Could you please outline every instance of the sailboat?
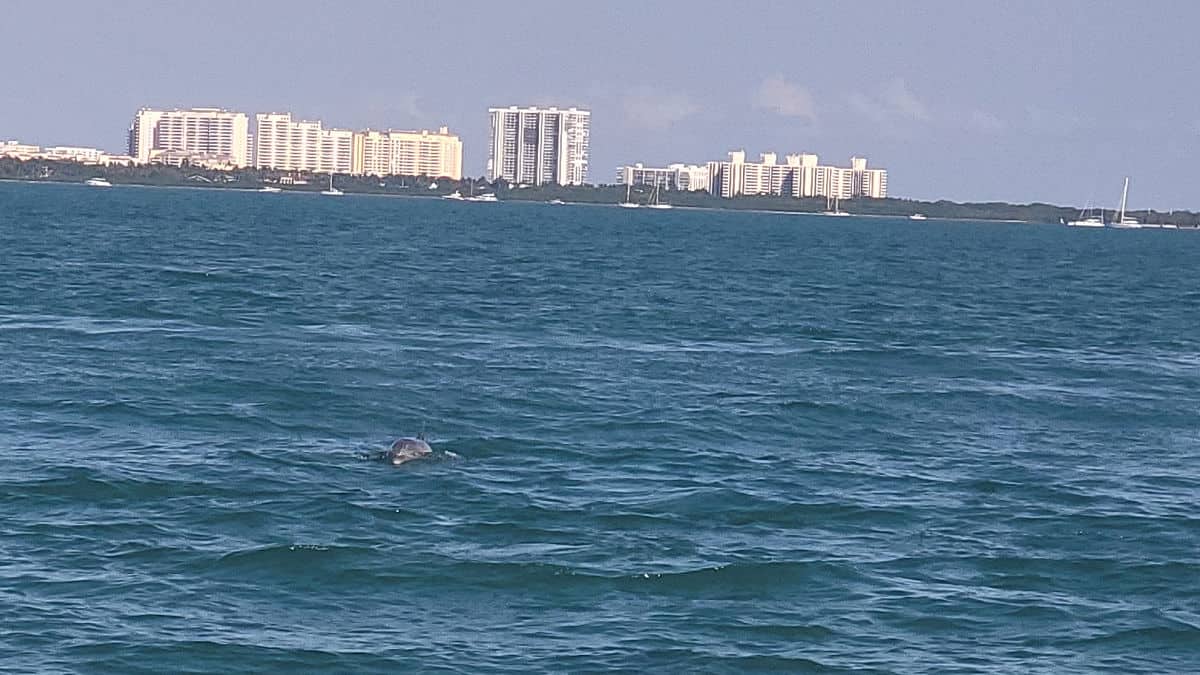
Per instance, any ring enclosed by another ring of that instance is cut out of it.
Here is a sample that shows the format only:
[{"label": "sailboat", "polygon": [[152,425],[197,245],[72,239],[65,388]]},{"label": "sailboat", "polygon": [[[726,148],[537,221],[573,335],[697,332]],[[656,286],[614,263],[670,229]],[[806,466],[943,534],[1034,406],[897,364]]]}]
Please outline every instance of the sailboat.
[{"label": "sailboat", "polygon": [[1129,178],[1125,177],[1121,201],[1117,220],[1110,225],[1115,228],[1134,229],[1138,229],[1142,227],[1141,223],[1134,218],[1125,216],[1127,202],[1127,198],[1129,183]]},{"label": "sailboat", "polygon": [[465,198],[466,201],[477,202],[495,202],[499,201],[497,197],[494,193],[482,193],[478,196],[474,195],[474,189],[475,185],[473,179],[470,184],[470,196]]},{"label": "sailboat", "polygon": [[631,201],[630,198],[631,183],[626,183],[626,193],[625,200],[617,205],[621,207],[626,208],[637,208],[640,206],[638,204]]},{"label": "sailboat", "polygon": [[656,182],[649,201],[647,205],[648,208],[657,209],[669,209],[673,208],[672,204],[659,202],[659,191],[660,187],[658,183]]},{"label": "sailboat", "polygon": [[330,171],[329,178],[329,188],[325,190],[322,190],[320,194],[324,195],[335,196],[340,196],[344,194],[344,192],[334,187],[333,179],[334,177],[334,173]]},{"label": "sailboat", "polygon": [[1079,218],[1075,220],[1065,222],[1066,225],[1072,227],[1104,227],[1105,225],[1103,218],[1103,210],[1098,215],[1094,213],[1090,206],[1086,206],[1081,212]]},{"label": "sailboat", "polygon": [[[839,197],[835,195],[831,197],[827,195],[827,210],[822,213],[822,215],[831,216],[849,216],[849,212],[841,211],[839,205]],[[832,198],[832,210],[830,207],[830,202]]]}]

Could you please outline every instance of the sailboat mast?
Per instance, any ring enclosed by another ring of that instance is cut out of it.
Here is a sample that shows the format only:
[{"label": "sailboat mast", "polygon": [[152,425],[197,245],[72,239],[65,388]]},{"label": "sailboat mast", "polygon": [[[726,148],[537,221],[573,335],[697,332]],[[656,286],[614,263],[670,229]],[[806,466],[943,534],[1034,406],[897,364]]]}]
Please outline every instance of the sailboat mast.
[{"label": "sailboat mast", "polygon": [[1126,205],[1127,201],[1127,195],[1129,183],[1129,177],[1125,177],[1123,191],[1120,206],[1120,213],[1117,222],[1119,223],[1123,223],[1125,218]]}]

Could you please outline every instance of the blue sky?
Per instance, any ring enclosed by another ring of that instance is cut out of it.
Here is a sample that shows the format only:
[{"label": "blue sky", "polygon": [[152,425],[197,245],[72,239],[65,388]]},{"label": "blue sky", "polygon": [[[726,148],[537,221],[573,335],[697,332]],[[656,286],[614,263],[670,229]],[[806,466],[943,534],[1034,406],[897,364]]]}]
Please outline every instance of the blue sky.
[{"label": "blue sky", "polygon": [[519,104],[583,105],[593,109],[591,181],[610,182],[620,163],[705,162],[732,150],[820,153],[823,162],[843,164],[855,153],[888,170],[892,195],[931,198],[1116,204],[1124,175],[1129,175],[1131,207],[1200,208],[1195,157],[1200,153],[1200,40],[1200,2],[1008,1],[818,2],[514,2],[224,2],[5,2],[0,64],[0,136],[42,144],[75,144],[121,149],[129,120],[138,106],[219,106],[252,112],[288,111],[338,127],[413,128],[447,125],[463,137],[465,169],[479,175],[484,169],[488,106]]}]

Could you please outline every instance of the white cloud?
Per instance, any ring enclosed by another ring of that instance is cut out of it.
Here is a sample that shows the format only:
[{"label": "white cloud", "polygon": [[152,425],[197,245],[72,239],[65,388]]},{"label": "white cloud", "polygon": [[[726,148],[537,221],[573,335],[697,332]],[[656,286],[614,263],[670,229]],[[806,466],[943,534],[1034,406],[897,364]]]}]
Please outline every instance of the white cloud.
[{"label": "white cloud", "polygon": [[810,123],[816,122],[817,117],[815,99],[807,88],[789,82],[779,75],[774,75],[764,80],[758,89],[755,99],[756,107],[768,110],[782,116],[798,118]]},{"label": "white cloud", "polygon": [[423,112],[420,105],[420,97],[416,94],[410,93],[402,95],[395,103],[394,108],[400,113],[410,118],[418,118],[423,116]]},{"label": "white cloud", "polygon": [[1029,123],[1033,131],[1053,135],[1067,135],[1073,133],[1083,125],[1084,121],[1081,117],[1073,112],[1067,112],[1047,109],[1031,104],[1026,107]]},{"label": "white cloud", "polygon": [[854,92],[850,94],[848,101],[851,109],[857,113],[877,123],[881,124],[887,121],[888,115],[887,111],[876,101],[859,92]]},{"label": "white cloud", "polygon": [[904,79],[897,77],[889,81],[883,89],[882,100],[894,113],[900,116],[921,122],[926,122],[930,120],[930,115],[927,108],[908,87]]},{"label": "white cloud", "polygon": [[970,130],[982,133],[995,134],[1001,133],[1007,129],[1007,124],[1001,119],[995,115],[989,112],[981,110],[974,110],[969,115],[967,121],[967,125]]},{"label": "white cloud", "polygon": [[922,123],[929,122],[934,118],[928,107],[908,86],[903,78],[897,77],[890,80],[877,90],[873,96],[859,92],[851,93],[848,100],[850,108],[855,112],[869,119],[877,124],[892,127],[905,123],[917,122]]},{"label": "white cloud", "polygon": [[623,98],[623,108],[626,121],[630,126],[641,127],[649,129],[664,129],[698,112],[700,108],[690,97],[684,94],[661,92],[646,86],[639,86],[627,92]]}]

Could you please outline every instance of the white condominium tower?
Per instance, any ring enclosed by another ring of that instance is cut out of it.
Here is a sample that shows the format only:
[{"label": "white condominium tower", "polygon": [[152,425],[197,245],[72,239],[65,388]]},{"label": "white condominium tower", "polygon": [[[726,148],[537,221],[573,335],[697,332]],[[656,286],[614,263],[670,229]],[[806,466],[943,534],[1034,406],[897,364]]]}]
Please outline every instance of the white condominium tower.
[{"label": "white condominium tower", "polygon": [[353,166],[353,132],[349,130],[325,129],[320,121],[293,121],[290,113],[258,113],[256,117],[256,135],[255,164],[257,168],[324,173],[351,173]]},{"label": "white condominium tower", "polygon": [[450,134],[447,127],[442,126],[437,132],[425,131],[399,131],[391,130],[384,132],[368,130],[354,133],[352,174],[381,176],[390,175],[442,177],[458,180],[462,179],[462,143],[458,136]]},{"label": "white condominium tower", "polygon": [[537,185],[552,183],[563,185],[581,185],[586,181],[589,155],[590,111],[572,107],[563,109],[534,107],[521,108],[515,106],[506,108],[490,108],[491,128],[487,174],[488,180],[504,179],[510,183]]},{"label": "white condominium tower", "polygon": [[129,130],[128,153],[137,162],[143,164],[153,161],[157,153],[168,151],[196,154],[201,157],[226,160],[235,167],[249,167],[249,131],[248,116],[244,113],[214,108],[199,108],[164,110],[144,108],[137,111]]}]

